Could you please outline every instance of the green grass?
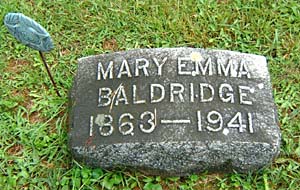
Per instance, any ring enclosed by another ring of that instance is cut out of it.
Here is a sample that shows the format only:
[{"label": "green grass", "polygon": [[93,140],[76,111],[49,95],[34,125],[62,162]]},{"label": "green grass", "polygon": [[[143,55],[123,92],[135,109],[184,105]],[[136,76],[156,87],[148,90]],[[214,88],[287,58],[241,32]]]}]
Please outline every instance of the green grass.
[{"label": "green grass", "polygon": [[[57,97],[47,76],[37,52],[22,45],[11,36],[3,24],[0,25],[0,189],[143,189],[147,190],[154,189],[265,189],[298,189],[300,185],[300,7],[298,0],[256,1],[241,1],[225,0],[213,1],[199,0],[139,1],[61,0],[0,0],[0,23],[3,23],[3,16],[9,12],[21,12],[42,24],[51,35],[55,43],[55,49],[46,55],[63,98]],[[176,177],[164,178],[157,176],[146,176],[138,172],[118,171],[106,171],[99,169],[90,169],[73,160],[67,146],[68,118],[68,91],[71,87],[77,64],[76,60],[81,57],[101,53],[139,48],[174,47],[181,46],[230,50],[263,55],[267,57],[273,85],[275,101],[278,109],[282,134],[281,154],[271,165],[259,171],[246,174],[209,174],[193,175],[183,178]]]}]

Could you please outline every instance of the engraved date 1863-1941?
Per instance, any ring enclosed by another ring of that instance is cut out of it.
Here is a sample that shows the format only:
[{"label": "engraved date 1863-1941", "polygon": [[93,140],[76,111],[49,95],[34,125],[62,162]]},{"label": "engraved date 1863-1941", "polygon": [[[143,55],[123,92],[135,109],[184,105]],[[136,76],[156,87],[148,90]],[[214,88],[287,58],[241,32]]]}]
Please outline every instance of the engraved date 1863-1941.
[{"label": "engraved date 1863-1941", "polygon": [[[222,114],[216,110],[212,110],[206,113],[202,113],[199,109],[195,114],[195,118],[167,119],[157,118],[157,111],[155,108],[153,112],[149,111],[145,111],[139,115],[134,115],[130,113],[124,113],[120,115],[116,118],[109,114],[98,114],[96,117],[92,116],[90,118],[90,136],[92,136],[96,133],[104,137],[111,136],[114,132],[118,132],[125,136],[126,135],[134,136],[134,130],[139,130],[144,133],[149,134],[153,132],[158,126],[175,124],[178,125],[191,125],[196,127],[199,132],[206,131],[213,132],[217,132],[222,131],[225,136],[229,133],[229,128],[236,128],[240,133],[245,132],[254,133],[252,121],[253,115],[252,113],[248,113],[236,112],[229,120],[225,120]],[[115,119],[118,122],[114,122]],[[116,123],[115,125],[112,123]]]}]

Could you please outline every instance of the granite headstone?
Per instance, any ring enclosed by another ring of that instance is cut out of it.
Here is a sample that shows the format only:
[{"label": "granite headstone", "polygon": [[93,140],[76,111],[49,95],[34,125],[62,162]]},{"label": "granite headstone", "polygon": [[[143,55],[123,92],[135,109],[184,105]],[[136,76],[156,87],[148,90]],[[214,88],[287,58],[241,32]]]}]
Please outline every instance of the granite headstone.
[{"label": "granite headstone", "polygon": [[93,167],[99,167],[107,169],[122,168],[136,169],[148,174],[170,176],[182,176],[205,171],[216,172],[242,172],[253,171],[262,167],[271,162],[279,153],[281,135],[278,125],[278,121],[266,59],[262,56],[222,50],[210,50],[190,48],[159,48],[157,49],[140,49],[86,57],[79,59],[78,69],[71,95],[71,107],[69,140],[70,148],[75,159]]}]

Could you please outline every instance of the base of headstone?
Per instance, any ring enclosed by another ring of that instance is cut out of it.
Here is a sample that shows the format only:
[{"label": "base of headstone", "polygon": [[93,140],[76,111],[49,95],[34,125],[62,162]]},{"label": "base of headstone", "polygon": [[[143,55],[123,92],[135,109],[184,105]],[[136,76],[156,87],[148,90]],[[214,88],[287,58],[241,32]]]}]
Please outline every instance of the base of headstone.
[{"label": "base of headstone", "polygon": [[79,59],[78,69],[71,95],[71,105],[69,143],[72,154],[76,160],[93,167],[100,167],[104,169],[127,168],[133,170],[138,170],[151,175],[172,176],[181,176],[208,171],[213,172],[243,172],[254,171],[261,168],[270,163],[279,153],[281,137],[278,122],[266,60],[263,56],[220,50],[209,50],[190,48],[159,48],[157,49],[143,49],[92,56]]}]

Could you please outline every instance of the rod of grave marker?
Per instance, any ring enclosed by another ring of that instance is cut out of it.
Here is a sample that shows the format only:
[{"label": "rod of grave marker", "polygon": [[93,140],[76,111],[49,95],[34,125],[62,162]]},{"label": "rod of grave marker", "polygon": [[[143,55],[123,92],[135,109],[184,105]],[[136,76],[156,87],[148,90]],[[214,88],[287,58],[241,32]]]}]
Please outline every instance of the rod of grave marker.
[{"label": "rod of grave marker", "polygon": [[53,78],[49,68],[47,64],[44,56],[42,52],[40,50],[39,52],[40,56],[45,67],[47,71],[48,75],[49,76],[51,81],[53,85],[57,95],[60,97],[61,97],[61,96],[58,90],[55,82]]}]

